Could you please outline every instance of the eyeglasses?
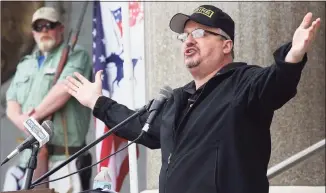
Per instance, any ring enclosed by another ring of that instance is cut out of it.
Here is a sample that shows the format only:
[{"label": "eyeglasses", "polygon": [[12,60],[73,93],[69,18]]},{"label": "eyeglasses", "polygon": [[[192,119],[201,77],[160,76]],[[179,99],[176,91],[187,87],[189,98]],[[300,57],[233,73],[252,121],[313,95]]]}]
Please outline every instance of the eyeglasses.
[{"label": "eyeglasses", "polygon": [[[216,36],[220,36],[224,38],[226,40],[231,39],[229,38],[228,38],[224,35],[220,34],[210,31],[202,29],[196,29],[191,32],[192,37],[196,39],[196,38],[200,38],[204,36],[205,32]],[[177,38],[179,40],[182,42],[186,41],[190,33],[182,33],[178,35]]]},{"label": "eyeglasses", "polygon": [[60,24],[57,22],[48,22],[43,24],[37,23],[35,23],[32,25],[32,29],[37,32],[41,32],[45,26],[46,30],[52,30]]}]

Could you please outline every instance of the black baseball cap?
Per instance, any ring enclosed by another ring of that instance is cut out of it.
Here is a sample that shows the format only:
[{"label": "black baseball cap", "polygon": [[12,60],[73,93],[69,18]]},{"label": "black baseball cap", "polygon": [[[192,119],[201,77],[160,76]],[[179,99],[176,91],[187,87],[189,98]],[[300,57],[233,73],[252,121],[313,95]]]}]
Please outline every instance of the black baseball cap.
[{"label": "black baseball cap", "polygon": [[186,22],[190,20],[194,21],[203,25],[210,26],[210,27],[219,28],[224,31],[227,35],[229,35],[232,41],[234,41],[234,37],[235,25],[233,20],[228,14],[224,12],[220,9],[214,6],[210,5],[202,5],[195,9],[191,15],[187,15],[182,13],[178,13],[174,15],[170,21],[170,26],[171,30],[177,33],[183,33]]}]

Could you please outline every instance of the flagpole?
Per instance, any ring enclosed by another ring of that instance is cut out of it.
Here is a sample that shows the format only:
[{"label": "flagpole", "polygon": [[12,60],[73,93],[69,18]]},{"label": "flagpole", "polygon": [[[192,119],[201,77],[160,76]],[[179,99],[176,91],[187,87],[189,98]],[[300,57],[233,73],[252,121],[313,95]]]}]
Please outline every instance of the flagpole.
[{"label": "flagpole", "polygon": [[[134,88],[133,65],[131,59],[130,41],[129,12],[129,2],[123,2],[122,5],[122,30],[123,34],[122,39],[123,37],[124,59],[124,72],[125,80],[127,80],[128,89],[128,95],[126,95],[131,97],[131,99],[129,103],[129,108],[134,109],[135,109],[135,101],[134,97],[135,95]],[[139,192],[138,187],[138,176],[137,159],[136,144],[133,144],[128,147],[129,163],[130,186],[130,193],[137,193]],[[130,141],[127,142],[130,143]]]}]

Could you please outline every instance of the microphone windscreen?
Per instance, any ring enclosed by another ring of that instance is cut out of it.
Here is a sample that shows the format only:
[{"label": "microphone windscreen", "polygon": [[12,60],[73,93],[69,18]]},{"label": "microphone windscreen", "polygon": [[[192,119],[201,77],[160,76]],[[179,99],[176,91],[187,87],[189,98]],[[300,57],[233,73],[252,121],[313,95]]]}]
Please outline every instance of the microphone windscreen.
[{"label": "microphone windscreen", "polygon": [[173,92],[172,88],[168,86],[163,86],[165,87],[161,88],[159,94],[161,96],[159,97],[163,99],[167,99],[171,97]]}]

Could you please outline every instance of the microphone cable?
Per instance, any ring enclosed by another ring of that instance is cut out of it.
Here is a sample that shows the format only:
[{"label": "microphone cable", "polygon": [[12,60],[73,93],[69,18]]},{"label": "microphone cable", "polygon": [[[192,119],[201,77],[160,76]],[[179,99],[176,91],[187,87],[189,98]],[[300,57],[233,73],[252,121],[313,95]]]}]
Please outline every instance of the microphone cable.
[{"label": "microphone cable", "polygon": [[[96,163],[90,166],[88,166],[77,171],[59,178],[54,179],[49,181],[41,182],[34,185],[31,185],[31,188],[34,188],[36,186],[51,182],[57,181],[65,178],[85,170],[90,168],[98,164],[108,158],[120,152],[132,144],[139,140],[144,133],[147,132],[156,116],[158,109],[164,104],[166,100],[172,96],[173,92],[172,88],[168,87],[170,86],[165,86],[164,88],[160,90],[160,94],[158,98],[150,103],[150,106],[147,105],[141,108],[150,112],[149,116],[148,116],[144,126],[141,131],[141,132],[135,140],[131,141],[132,142],[126,145],[126,146],[110,155],[102,159]],[[124,121],[123,123],[132,118],[130,117]]]},{"label": "microphone cable", "polygon": [[124,147],[117,151],[112,154],[109,155],[92,165],[85,167],[74,172],[67,175],[63,176],[62,177],[47,181],[45,181],[40,183],[34,184],[36,185],[31,185],[31,188],[33,188],[40,185],[51,182],[57,181],[65,178],[78,173],[85,170],[90,168],[100,163],[106,159],[110,158],[111,156],[115,155],[125,149],[129,146],[134,143],[141,138],[141,137],[145,132],[143,129],[136,139],[132,141]]}]

